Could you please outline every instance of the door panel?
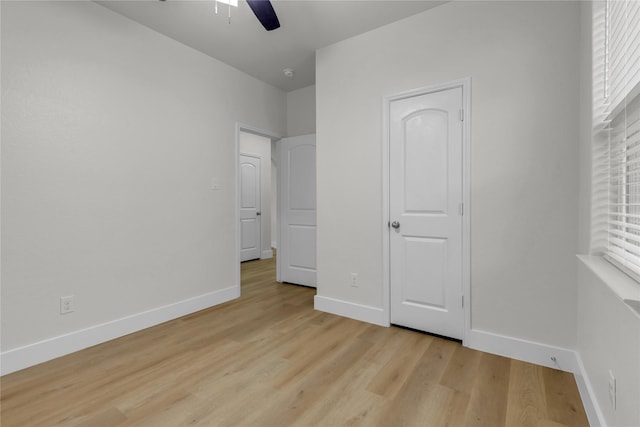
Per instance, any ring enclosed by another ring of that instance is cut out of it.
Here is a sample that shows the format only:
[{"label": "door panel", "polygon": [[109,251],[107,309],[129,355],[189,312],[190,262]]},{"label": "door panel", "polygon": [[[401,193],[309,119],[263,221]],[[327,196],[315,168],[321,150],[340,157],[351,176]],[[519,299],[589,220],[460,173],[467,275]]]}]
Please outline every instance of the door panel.
[{"label": "door panel", "polygon": [[447,248],[447,240],[430,238],[406,237],[404,247],[405,256],[403,269],[406,274],[402,300],[411,304],[442,308],[446,307],[446,290],[443,286],[446,281],[446,273],[445,269]]},{"label": "door panel", "polygon": [[462,295],[462,217],[459,210],[463,197],[462,178],[463,174],[461,109],[462,105],[462,88],[455,88],[393,101],[390,106],[390,218],[399,227],[390,229],[391,323],[461,339],[463,326]]},{"label": "door panel", "polygon": [[316,208],[315,179],[315,144],[306,143],[302,145],[293,145],[289,142],[287,164],[289,168],[288,173],[288,207],[292,212],[299,211],[311,211],[315,212]]},{"label": "door panel", "polygon": [[[256,249],[257,247],[256,237],[257,233],[257,221],[254,217],[250,219],[241,219],[241,249],[245,251]],[[248,259],[256,259],[254,258],[241,259],[242,262]]]},{"label": "door panel", "polygon": [[245,156],[241,156],[241,163],[240,167],[241,173],[241,208],[256,208],[257,193],[259,189],[256,186],[256,179],[259,179],[258,169],[259,165],[254,164],[254,160],[260,160]]},{"label": "door panel", "polygon": [[316,261],[315,245],[311,245],[306,243],[315,241],[315,233],[316,231],[314,226],[294,225],[289,226],[289,248],[297,248],[298,250],[291,252],[289,258],[291,267],[307,269],[308,270],[315,270],[315,259]]},{"label": "door panel", "polygon": [[279,184],[279,228],[280,236],[277,260],[279,281],[316,287],[316,166],[315,135],[304,136],[282,139],[279,143],[279,162],[278,166]]},{"label": "door panel", "polygon": [[447,133],[448,115],[446,111],[436,110],[424,110],[411,114],[408,118],[403,119],[404,137],[405,198],[405,212],[445,212],[447,201]]},{"label": "door panel", "polygon": [[261,198],[260,189],[260,159],[252,156],[244,155],[240,155],[240,231],[241,235],[240,240],[241,244],[240,251],[240,262],[260,258],[260,237],[261,233],[260,220],[260,202]]}]

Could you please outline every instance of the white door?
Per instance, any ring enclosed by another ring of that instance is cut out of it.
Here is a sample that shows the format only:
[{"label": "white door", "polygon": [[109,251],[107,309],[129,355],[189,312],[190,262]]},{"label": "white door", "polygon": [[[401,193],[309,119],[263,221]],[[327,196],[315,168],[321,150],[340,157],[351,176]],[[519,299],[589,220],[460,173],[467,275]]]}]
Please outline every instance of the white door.
[{"label": "white door", "polygon": [[278,144],[279,156],[278,168],[279,218],[279,236],[277,261],[278,281],[316,287],[316,158],[315,135],[302,136],[282,139]]},{"label": "white door", "polygon": [[260,190],[260,176],[261,171],[260,158],[246,155],[240,155],[240,163],[239,167],[240,175],[240,250],[240,258],[241,262],[260,258],[260,250],[261,246],[260,241],[261,232],[260,221],[261,217],[260,206],[261,197]]},{"label": "white door", "polygon": [[389,141],[390,261],[390,311],[392,323],[462,340],[464,321],[462,305],[462,232],[463,164],[462,87],[454,88],[392,101],[389,112]]}]

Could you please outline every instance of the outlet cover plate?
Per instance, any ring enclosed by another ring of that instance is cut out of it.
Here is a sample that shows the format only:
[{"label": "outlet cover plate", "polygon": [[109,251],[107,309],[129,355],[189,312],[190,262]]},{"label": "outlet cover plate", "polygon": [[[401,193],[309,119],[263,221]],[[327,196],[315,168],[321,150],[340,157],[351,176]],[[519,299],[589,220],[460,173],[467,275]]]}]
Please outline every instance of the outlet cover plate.
[{"label": "outlet cover plate", "polygon": [[67,314],[73,312],[75,309],[74,296],[72,295],[70,296],[64,296],[60,298],[60,314]]}]

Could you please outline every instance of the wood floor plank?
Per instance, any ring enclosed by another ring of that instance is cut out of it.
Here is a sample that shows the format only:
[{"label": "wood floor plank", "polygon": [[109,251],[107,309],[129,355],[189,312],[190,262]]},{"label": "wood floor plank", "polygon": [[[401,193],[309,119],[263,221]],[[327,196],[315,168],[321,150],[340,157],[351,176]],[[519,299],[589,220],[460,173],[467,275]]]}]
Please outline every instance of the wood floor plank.
[{"label": "wood floor plank", "polygon": [[124,423],[127,419],[125,415],[121,412],[115,408],[109,408],[104,411],[105,412],[89,415],[85,421],[82,421],[77,424],[77,427],[107,427]]},{"label": "wood floor plank", "polygon": [[462,346],[457,346],[441,379],[441,384],[450,388],[470,395],[474,385],[478,370],[479,361],[482,353]]},{"label": "wood floor plank", "polygon": [[371,348],[372,344],[365,341],[356,340],[332,358],[325,361],[314,373],[303,378],[296,386],[290,387],[285,401],[278,403],[279,411],[271,413],[271,416],[263,419],[264,425],[285,426],[292,425],[328,393],[332,384],[348,371]]},{"label": "wood floor plank", "polygon": [[588,421],[584,412],[581,400],[574,377],[570,373],[549,369],[542,371],[545,388],[545,394],[547,402],[547,410],[550,419],[560,424],[568,426],[584,426],[588,425]]},{"label": "wood floor plank", "polygon": [[453,352],[455,344],[440,340],[432,340],[405,383],[380,421],[380,425],[422,426],[427,425],[438,425],[444,417],[449,402],[452,398],[454,391],[439,384],[439,380],[446,367]]},{"label": "wood floor plank", "polygon": [[377,425],[376,420],[379,414],[390,402],[378,395],[367,390],[367,386],[379,372],[380,366],[371,359],[370,354],[377,353],[374,343],[368,340],[361,340],[374,344],[361,359],[354,364],[349,371],[333,382],[324,397],[298,419],[294,425],[301,426],[319,426],[324,425],[328,426],[345,425],[353,426],[364,425]]},{"label": "wood floor plank", "polygon": [[417,366],[415,371],[412,375],[412,379],[419,384],[440,383],[446,369],[449,365],[452,357],[459,345],[451,341],[440,339],[433,339]]},{"label": "wood floor plank", "polygon": [[510,367],[510,360],[500,356],[485,353],[481,355],[480,361],[478,367],[475,385],[471,393],[465,421],[465,425],[469,426],[486,427],[500,426],[505,424],[509,389]]},{"label": "wood floor plank", "polygon": [[426,351],[433,338],[429,336],[424,336],[420,334],[414,334],[405,340],[397,347],[393,357],[382,368],[379,373],[372,381],[366,389],[392,400],[402,388],[407,380],[413,375],[415,367],[418,361]]},{"label": "wood floor plank", "polygon": [[448,403],[447,408],[443,418],[439,421],[439,425],[446,427],[452,427],[465,426],[466,420],[466,415],[470,398],[468,394],[458,391],[454,391]]},{"label": "wood floor plank", "polygon": [[306,376],[319,369],[326,360],[329,360],[341,351],[344,347],[344,337],[343,333],[347,335],[361,326],[358,322],[350,320],[345,322],[340,321],[340,329],[341,333],[339,334],[331,327],[317,331],[312,346],[305,340],[290,347],[283,357],[291,361],[291,368],[289,372],[277,379],[274,383],[274,388],[281,388],[290,387],[303,380]]},{"label": "wood floor plank", "polygon": [[576,386],[570,374],[471,350],[451,341],[405,329],[380,327],[313,310],[314,289],[275,282],[274,259],[242,263],[242,294],[241,298],[0,378],[0,423],[3,427],[78,426],[193,427],[382,426],[458,427],[463,426],[587,426],[587,421]]},{"label": "wood floor plank", "polygon": [[509,393],[506,423],[507,426],[532,427],[541,425],[544,421],[549,420],[548,416],[545,390],[542,369],[534,365],[524,362],[512,360],[511,365],[509,383]]}]

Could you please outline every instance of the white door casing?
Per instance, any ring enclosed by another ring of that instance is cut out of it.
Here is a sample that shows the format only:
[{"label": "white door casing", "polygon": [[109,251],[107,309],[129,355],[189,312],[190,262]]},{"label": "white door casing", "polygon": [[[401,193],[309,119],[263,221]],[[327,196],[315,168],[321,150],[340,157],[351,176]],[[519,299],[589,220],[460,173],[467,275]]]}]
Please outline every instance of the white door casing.
[{"label": "white door casing", "polygon": [[261,258],[261,215],[260,206],[261,200],[260,181],[261,167],[260,158],[253,156],[241,154],[239,162],[239,170],[240,204],[239,208],[240,226],[240,262]]},{"label": "white door casing", "polygon": [[393,99],[388,105],[389,157],[389,253],[390,323],[397,324],[462,340],[464,331],[463,289],[463,237],[464,167],[463,86],[459,86]]},{"label": "white door casing", "polygon": [[316,287],[316,158],[315,135],[305,135],[296,137],[282,139],[278,144],[278,230],[279,234],[277,262],[278,281]]}]

